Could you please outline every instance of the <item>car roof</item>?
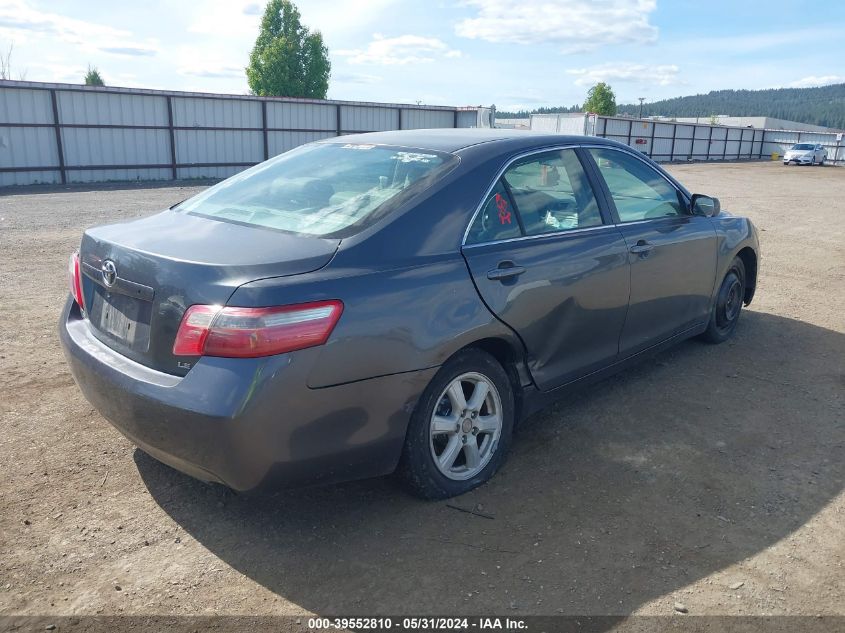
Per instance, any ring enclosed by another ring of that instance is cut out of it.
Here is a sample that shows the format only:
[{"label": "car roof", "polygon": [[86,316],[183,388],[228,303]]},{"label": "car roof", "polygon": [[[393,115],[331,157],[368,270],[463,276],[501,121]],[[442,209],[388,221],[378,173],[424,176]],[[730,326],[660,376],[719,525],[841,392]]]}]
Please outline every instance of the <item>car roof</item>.
[{"label": "car roof", "polygon": [[361,133],[327,139],[321,142],[390,145],[452,153],[480,144],[495,144],[497,150],[506,151],[553,144],[580,144],[585,143],[618,146],[622,144],[598,137],[555,134],[524,130],[479,128],[441,128]]}]

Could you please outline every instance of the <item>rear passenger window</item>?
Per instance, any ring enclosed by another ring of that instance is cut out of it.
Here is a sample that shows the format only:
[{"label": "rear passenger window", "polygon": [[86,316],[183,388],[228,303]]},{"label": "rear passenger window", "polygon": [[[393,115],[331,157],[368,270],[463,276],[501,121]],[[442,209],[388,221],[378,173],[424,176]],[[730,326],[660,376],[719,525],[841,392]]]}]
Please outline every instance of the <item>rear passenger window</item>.
[{"label": "rear passenger window", "polygon": [[575,151],[568,148],[530,156],[515,163],[503,175],[519,213],[526,236],[577,229],[600,225],[602,221],[597,202]]},{"label": "rear passenger window", "polygon": [[499,180],[488,196],[481,210],[476,217],[470,230],[466,240],[468,244],[489,242],[522,236],[518,220],[515,214],[510,197],[501,180]]},{"label": "rear passenger window", "polygon": [[467,236],[467,244],[490,242],[528,235],[537,235],[602,225],[599,208],[582,166],[574,150],[568,149],[535,154],[515,162],[509,167],[491,192],[473,223]]}]

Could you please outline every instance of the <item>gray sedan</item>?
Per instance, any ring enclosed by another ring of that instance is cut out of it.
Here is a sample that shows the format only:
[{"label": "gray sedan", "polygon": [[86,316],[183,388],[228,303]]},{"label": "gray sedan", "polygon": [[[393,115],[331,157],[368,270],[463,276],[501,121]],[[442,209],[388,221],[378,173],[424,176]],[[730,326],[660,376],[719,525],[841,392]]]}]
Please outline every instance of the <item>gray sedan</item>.
[{"label": "gray sedan", "polygon": [[303,146],[255,166],[151,217],[87,230],[69,265],[70,295],[60,320],[60,337],[75,380],[95,408],[143,451],[183,472],[242,491],[272,485],[334,482],[397,472],[412,491],[426,498],[443,498],[465,492],[489,479],[504,462],[518,421],[573,389],[605,377],[652,353],[695,335],[715,344],[733,335],[743,306],[754,297],[759,260],[757,232],[749,220],[721,211],[718,199],[691,193],[643,154],[609,140],[498,130],[419,130],[346,136]]}]

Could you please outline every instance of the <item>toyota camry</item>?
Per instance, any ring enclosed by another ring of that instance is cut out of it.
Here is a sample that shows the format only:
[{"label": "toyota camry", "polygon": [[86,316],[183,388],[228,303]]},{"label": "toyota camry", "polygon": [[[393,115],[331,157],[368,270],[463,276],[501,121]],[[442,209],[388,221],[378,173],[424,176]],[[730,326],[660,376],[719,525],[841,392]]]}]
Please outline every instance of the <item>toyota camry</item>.
[{"label": "toyota camry", "polygon": [[718,344],[733,335],[742,309],[754,297],[759,261],[757,233],[750,220],[723,212],[716,198],[692,193],[641,152],[606,139],[499,130],[417,130],[344,136],[302,146],[242,172],[170,208],[143,219],[89,229],[69,261],[70,295],[60,318],[60,336],[74,379],[93,406],[139,448],[182,472],[241,491],[270,486],[336,482],[396,472],[414,492],[428,499],[464,493],[489,479],[504,462],[518,422],[572,389],[606,376],[647,355],[693,336]]}]

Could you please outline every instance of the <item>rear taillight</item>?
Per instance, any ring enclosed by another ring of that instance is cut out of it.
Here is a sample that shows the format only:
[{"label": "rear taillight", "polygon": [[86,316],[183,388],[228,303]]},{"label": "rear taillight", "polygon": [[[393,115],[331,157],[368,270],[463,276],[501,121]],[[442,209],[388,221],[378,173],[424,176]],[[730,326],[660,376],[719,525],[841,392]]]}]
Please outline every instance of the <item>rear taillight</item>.
[{"label": "rear taillight", "polygon": [[68,267],[68,276],[70,291],[76,303],[84,310],[84,303],[79,254],[77,250],[70,255]]},{"label": "rear taillight", "polygon": [[337,300],[331,300],[276,307],[249,308],[200,305],[191,306],[184,314],[173,346],[173,355],[180,356],[257,357],[279,354],[324,344],[329,337],[343,311],[343,303]]}]

